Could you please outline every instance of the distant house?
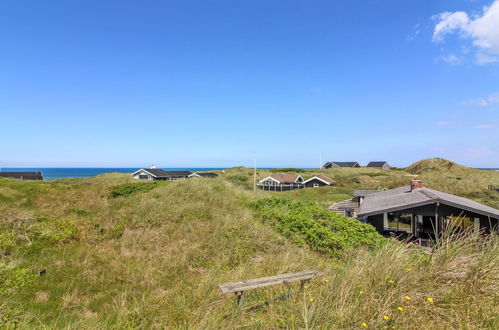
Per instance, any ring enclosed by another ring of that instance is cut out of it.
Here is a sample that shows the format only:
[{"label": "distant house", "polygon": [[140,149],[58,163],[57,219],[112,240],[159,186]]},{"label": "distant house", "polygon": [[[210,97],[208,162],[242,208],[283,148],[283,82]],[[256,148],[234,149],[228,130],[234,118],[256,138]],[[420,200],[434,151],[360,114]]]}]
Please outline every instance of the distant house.
[{"label": "distant house", "polygon": [[146,169],[141,169],[131,174],[134,179],[151,180],[177,180],[187,178],[194,173],[187,171],[168,171],[161,169],[159,169],[154,166],[150,167],[152,168]]},{"label": "distant house", "polygon": [[191,178],[201,178],[199,177],[206,178],[214,178],[218,176],[216,173],[210,172],[206,172],[202,173],[193,173],[190,175],[188,176]]},{"label": "distant house", "polygon": [[371,161],[366,167],[372,168],[376,168],[386,170],[388,170],[392,168],[393,167],[389,165],[388,162],[384,161]]},{"label": "distant house", "polygon": [[339,162],[336,161],[332,162],[328,162],[324,164],[322,168],[326,169],[333,168],[359,168],[362,166],[357,162]]},{"label": "distant house", "polygon": [[304,180],[300,175],[292,174],[273,174],[259,181],[257,185],[258,189],[273,191],[285,191],[306,188],[303,184]]},{"label": "distant house", "polygon": [[300,175],[290,174],[273,174],[263,179],[258,182],[259,185],[270,186],[277,186],[295,184],[299,184],[303,183],[303,179]]},{"label": "distant house", "polygon": [[21,180],[43,180],[43,177],[41,172],[0,172],[0,177],[11,178],[13,178]]},{"label": "distant house", "polygon": [[336,181],[324,176],[319,175],[311,178],[303,182],[304,187],[315,187],[328,186],[335,185]]}]

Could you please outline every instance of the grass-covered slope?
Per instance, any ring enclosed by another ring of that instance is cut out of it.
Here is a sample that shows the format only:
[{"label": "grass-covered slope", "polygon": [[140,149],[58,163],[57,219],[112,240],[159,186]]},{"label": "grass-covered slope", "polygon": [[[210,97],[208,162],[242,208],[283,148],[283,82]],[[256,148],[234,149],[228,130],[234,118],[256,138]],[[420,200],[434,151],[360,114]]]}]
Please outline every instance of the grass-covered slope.
[{"label": "grass-covered slope", "polygon": [[383,238],[372,226],[364,224],[354,219],[345,218],[327,210],[312,202],[308,202],[279,198],[266,198],[252,204],[257,211],[257,215],[265,222],[271,225],[286,237],[290,238],[295,243],[308,245],[312,250],[317,251],[329,256],[341,256],[345,250],[360,247],[378,247],[383,243]]},{"label": "grass-covered slope", "polygon": [[[498,255],[497,236],[486,242],[470,238],[447,244],[430,254],[390,240],[377,244],[381,238],[369,227],[329,214],[312,200],[319,195],[320,206],[342,197],[359,184],[355,181],[374,180],[371,184],[390,183],[410,175],[402,171],[385,173],[363,169],[359,172],[322,170],[341,183],[338,187],[313,188],[279,195],[285,199],[265,199],[277,194],[250,190],[251,170],[235,169],[221,173],[217,179],[195,179],[143,187],[125,174],[109,174],[87,179],[70,179],[42,182],[0,180],[0,327],[39,328],[190,328],[196,329],[243,328],[360,328],[363,322],[371,329],[387,327],[408,328],[423,325],[429,328],[497,328]],[[316,268],[322,273],[301,292],[298,284],[261,289],[248,293],[243,308],[237,310],[233,295],[223,296],[217,288],[221,283]],[[40,269],[46,269],[45,275],[37,275]],[[315,174],[308,170],[304,176]]]}]

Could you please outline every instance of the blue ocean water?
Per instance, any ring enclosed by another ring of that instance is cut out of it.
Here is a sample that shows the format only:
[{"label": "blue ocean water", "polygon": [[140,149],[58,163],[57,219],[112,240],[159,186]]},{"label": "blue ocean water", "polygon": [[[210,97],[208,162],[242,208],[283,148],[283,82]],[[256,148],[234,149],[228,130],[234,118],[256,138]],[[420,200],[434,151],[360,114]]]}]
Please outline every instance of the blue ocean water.
[{"label": "blue ocean water", "polygon": [[[41,171],[45,180],[73,177],[79,178],[86,177],[90,177],[105,173],[115,172],[126,173],[133,173],[140,168],[2,168],[1,171],[8,172]],[[200,171],[219,170],[223,168],[163,168],[166,170],[178,171],[182,170],[193,171],[191,172]]]}]

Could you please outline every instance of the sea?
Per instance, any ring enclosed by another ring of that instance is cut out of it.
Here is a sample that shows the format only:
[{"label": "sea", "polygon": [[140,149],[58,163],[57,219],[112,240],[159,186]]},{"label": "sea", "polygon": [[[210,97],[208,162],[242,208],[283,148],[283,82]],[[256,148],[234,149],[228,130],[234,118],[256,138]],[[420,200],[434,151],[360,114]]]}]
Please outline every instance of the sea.
[{"label": "sea", "polygon": [[[132,173],[138,170],[140,168],[6,168],[4,167],[0,169],[3,172],[30,172],[37,171],[41,172],[45,180],[50,180],[55,179],[66,178],[70,177],[79,178],[90,177],[105,173],[117,172],[122,173]],[[178,171],[182,171],[184,170],[194,172],[199,171],[220,170],[224,168],[161,168],[165,170]]]}]

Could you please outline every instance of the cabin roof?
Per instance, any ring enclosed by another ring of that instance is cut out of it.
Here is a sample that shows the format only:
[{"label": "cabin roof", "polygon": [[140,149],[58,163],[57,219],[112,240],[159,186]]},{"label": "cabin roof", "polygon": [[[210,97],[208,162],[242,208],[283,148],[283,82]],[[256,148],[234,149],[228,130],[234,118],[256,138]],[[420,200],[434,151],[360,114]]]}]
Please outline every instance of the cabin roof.
[{"label": "cabin roof", "polygon": [[354,161],[352,162],[342,162],[334,161],[330,163],[335,164],[341,167],[353,167],[357,165],[361,166],[360,165],[359,163]]},{"label": "cabin roof", "polygon": [[359,197],[364,197],[368,195],[369,194],[374,193],[379,191],[377,190],[354,190],[354,196]]},{"label": "cabin roof", "polygon": [[162,169],[158,169],[156,168],[152,169],[148,168],[149,169],[141,169],[137,171],[132,174],[133,175],[141,171],[144,171],[148,173],[157,178],[164,178],[173,177],[184,176],[188,176],[192,174],[192,172],[188,171],[167,171]]},{"label": "cabin roof", "polygon": [[425,205],[434,204],[438,202],[461,209],[483,215],[499,219],[499,210],[468,199],[428,188],[424,187],[411,190],[410,186],[404,186],[398,188],[372,193],[365,196],[363,201],[360,206],[359,212],[359,216],[366,216],[402,210]]},{"label": "cabin roof", "polygon": [[282,184],[292,183],[296,183],[299,178],[303,178],[299,175],[295,174],[273,174],[259,181],[260,182],[262,182],[270,178],[275,181]]},{"label": "cabin roof", "polygon": [[317,179],[329,185],[337,183],[336,182],[336,181],[325,176],[319,175],[318,175],[309,179],[302,183],[304,183],[304,184],[315,179]]},{"label": "cabin roof", "polygon": [[37,171],[33,172],[0,172],[0,177],[6,177],[19,179],[28,180],[43,180],[43,177],[41,172]]},{"label": "cabin roof", "polygon": [[389,162],[383,161],[372,161],[368,163],[367,167],[376,167],[374,168],[383,167],[386,163],[386,165],[391,166],[387,163]]}]

